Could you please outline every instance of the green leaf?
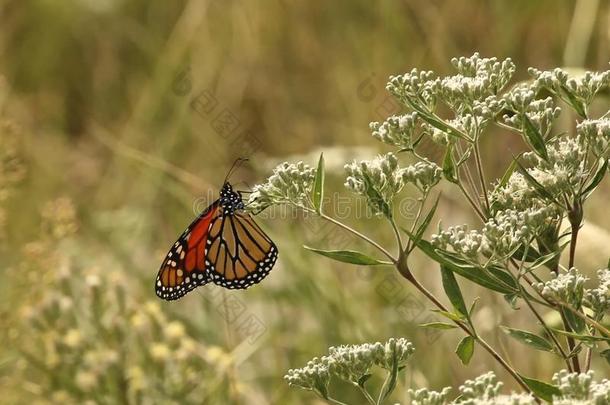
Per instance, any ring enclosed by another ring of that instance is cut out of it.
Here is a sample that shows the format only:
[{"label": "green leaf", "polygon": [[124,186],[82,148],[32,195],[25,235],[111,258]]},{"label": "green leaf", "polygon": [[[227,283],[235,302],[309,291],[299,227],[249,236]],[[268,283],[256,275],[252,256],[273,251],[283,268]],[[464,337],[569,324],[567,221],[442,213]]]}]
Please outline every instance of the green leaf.
[{"label": "green leaf", "polygon": [[585,119],[588,117],[587,116],[584,105],[580,102],[574,94],[566,87],[562,85],[561,88],[568,99],[567,101],[574,109],[580,116],[580,117]]},{"label": "green leaf", "polygon": [[456,321],[461,321],[465,319],[465,316],[461,315],[462,314],[457,314],[450,312],[439,310],[431,310],[451,320]]},{"label": "green leaf", "polygon": [[429,323],[419,324],[418,326],[427,328],[438,329],[446,330],[449,329],[454,329],[458,327],[456,325],[442,322],[431,322]]},{"label": "green leaf", "polygon": [[518,292],[513,288],[508,286],[492,277],[486,270],[479,266],[475,266],[455,256],[453,256],[448,252],[443,252],[439,255],[440,250],[435,249],[429,241],[421,240],[416,243],[421,250],[433,260],[444,266],[455,273],[471,281],[484,287],[504,294],[508,294]]},{"label": "green leaf", "polygon": [[548,155],[545,142],[542,136],[539,131],[531,121],[525,112],[523,115],[523,130],[528,142],[532,147],[537,154],[546,160],[548,160]]},{"label": "green leaf", "polygon": [[557,250],[559,251],[552,252],[546,255],[538,257],[531,265],[527,266],[527,271],[528,273],[543,265],[547,264],[555,259],[561,254],[561,250]]},{"label": "green leaf", "polygon": [[[427,214],[426,216],[415,232],[411,239],[413,240],[413,245],[409,253],[415,248],[417,244],[421,239],[425,231],[429,225],[434,215],[437,208],[440,197],[440,194],[439,194],[434,204]],[[403,228],[401,228],[407,235],[411,236],[409,232]]]},{"label": "green leaf", "polygon": [[441,270],[442,282],[444,290],[447,296],[456,312],[464,316],[468,316],[469,314],[465,304],[464,299],[459,286],[452,271],[445,266],[441,264]]},{"label": "green leaf", "polygon": [[544,338],[530,332],[522,330],[501,326],[502,330],[507,334],[513,338],[538,350],[551,352],[554,350],[552,344]]},{"label": "green leaf", "polygon": [[461,360],[462,364],[467,365],[470,361],[474,353],[474,347],[475,339],[471,336],[466,336],[461,340],[456,349],[456,353]]},{"label": "green leaf", "polygon": [[512,309],[516,310],[520,309],[517,305],[517,301],[519,297],[520,299],[520,295],[519,293],[516,293],[512,294],[506,294],[503,296],[506,301],[508,302]]},{"label": "green leaf", "polygon": [[324,399],[328,399],[328,387],[319,378],[315,378],[314,383],[314,387],[320,394]]},{"label": "green leaf", "polygon": [[374,265],[391,265],[391,262],[383,261],[376,259],[362,253],[354,251],[348,250],[323,250],[310,247],[304,245],[304,248],[311,251],[338,261],[352,264],[369,266]]},{"label": "green leaf", "polygon": [[519,247],[512,256],[516,260],[527,262],[533,262],[538,259],[541,255],[535,247],[530,245],[528,247],[526,255],[524,259],[525,248],[524,244],[519,246]]},{"label": "green leaf", "polygon": [[585,322],[582,318],[578,316],[570,309],[563,307],[565,308],[561,308],[562,313],[564,316],[567,322],[570,327],[575,333],[580,334],[584,331],[586,326]]},{"label": "green leaf", "polygon": [[599,353],[601,357],[605,359],[608,364],[610,365],[610,349],[605,349],[607,350],[604,350]]},{"label": "green leaf", "polygon": [[458,180],[456,176],[456,170],[455,165],[453,161],[452,154],[452,147],[450,143],[447,147],[442,166],[443,173],[446,179],[451,182],[457,184]]},{"label": "green leaf", "polygon": [[514,291],[519,291],[519,287],[517,282],[511,274],[507,271],[497,266],[489,266],[487,269],[490,274],[496,279],[513,290]]},{"label": "green leaf", "polygon": [[552,402],[554,396],[560,396],[561,392],[557,386],[549,384],[545,382],[538,380],[526,377],[520,374],[519,375],[524,382],[536,396],[548,402]]},{"label": "green leaf", "polygon": [[608,168],[608,160],[604,158],[600,158],[598,164],[598,168],[593,178],[587,187],[582,191],[581,195],[586,198],[599,184],[604,178]]},{"label": "green leaf", "polygon": [[324,194],[324,189],[325,173],[323,153],[321,153],[319,159],[315,177],[314,184],[312,192],[312,198],[314,207],[317,212],[321,214]]},{"label": "green leaf", "polygon": [[364,388],[365,383],[369,380],[372,375],[372,374],[368,373],[370,374],[365,374],[361,377],[358,379],[357,383],[360,387]]},{"label": "green leaf", "polygon": [[514,158],[502,177],[499,182],[498,187],[502,187],[506,185],[514,172],[517,166],[517,160],[522,156],[522,152]]},{"label": "green leaf", "polygon": [[584,342],[590,343],[604,341],[610,343],[610,338],[601,336],[597,336],[587,335],[571,332],[559,329],[552,328],[553,331],[565,336],[571,337],[577,340]]},{"label": "green leaf", "polygon": [[398,370],[398,363],[397,358],[396,347],[394,347],[392,354],[392,367],[389,375],[384,384],[382,388],[382,397],[381,395],[382,400],[386,399],[392,392],[396,386]]},{"label": "green leaf", "polygon": [[373,185],[373,183],[367,174],[363,172],[363,179],[365,183],[365,188],[367,192],[367,197],[374,203],[379,205],[382,213],[388,218],[392,218],[392,214],[390,206],[388,205],[379,192]]}]

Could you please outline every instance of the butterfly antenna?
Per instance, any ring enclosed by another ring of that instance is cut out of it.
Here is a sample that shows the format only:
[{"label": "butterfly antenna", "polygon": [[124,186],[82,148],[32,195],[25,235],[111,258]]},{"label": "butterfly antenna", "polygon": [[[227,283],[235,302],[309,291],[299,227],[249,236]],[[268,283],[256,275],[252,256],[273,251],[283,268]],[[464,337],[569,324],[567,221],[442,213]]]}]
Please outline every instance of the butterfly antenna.
[{"label": "butterfly antenna", "polygon": [[223,184],[226,183],[235,170],[244,162],[248,160],[248,158],[237,158],[233,163],[226,176],[224,180]]}]

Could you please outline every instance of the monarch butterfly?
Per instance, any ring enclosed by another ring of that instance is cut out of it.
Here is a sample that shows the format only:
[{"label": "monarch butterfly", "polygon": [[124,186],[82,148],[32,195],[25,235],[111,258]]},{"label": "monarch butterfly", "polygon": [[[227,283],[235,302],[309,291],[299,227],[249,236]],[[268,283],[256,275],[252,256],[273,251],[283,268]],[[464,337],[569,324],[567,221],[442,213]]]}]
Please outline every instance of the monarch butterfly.
[{"label": "monarch butterfly", "polygon": [[161,298],[167,300],[176,300],[195,288],[211,282],[229,289],[245,289],[266,277],[276,262],[278,255],[278,249],[274,243],[244,210],[245,206],[240,191],[234,191],[230,183],[225,180],[218,199],[204,210],[186,229],[170,249],[161,266],[156,279],[156,294]]}]

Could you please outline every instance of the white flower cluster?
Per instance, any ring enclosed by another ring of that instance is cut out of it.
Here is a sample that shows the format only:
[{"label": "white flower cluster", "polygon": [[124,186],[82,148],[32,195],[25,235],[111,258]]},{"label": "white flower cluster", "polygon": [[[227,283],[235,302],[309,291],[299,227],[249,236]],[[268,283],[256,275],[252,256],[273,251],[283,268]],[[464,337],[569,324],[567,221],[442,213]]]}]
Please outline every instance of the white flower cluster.
[{"label": "white flower cluster", "polygon": [[435,83],[435,89],[440,97],[450,105],[457,111],[461,110],[460,106],[467,105],[471,106],[477,100],[483,100],[490,96],[496,95],[510,80],[515,70],[515,66],[510,58],[500,61],[496,58],[482,58],[476,53],[469,57],[452,58],[452,63],[458,72],[458,74],[453,76],[437,79]]},{"label": "white flower cluster", "polygon": [[600,157],[608,158],[610,154],[610,118],[601,118],[603,119],[591,120],[585,120],[577,125],[577,133],[586,140],[591,149],[592,152],[595,156]]},{"label": "white flower cluster", "polygon": [[469,230],[466,225],[451,227],[446,230],[432,236],[432,242],[435,247],[445,250],[450,247],[452,251],[471,262],[478,262],[479,257],[484,256],[490,261],[502,261],[511,256],[519,246],[530,243],[533,238],[545,228],[554,217],[554,209],[547,207],[541,208],[529,208],[522,211],[510,209],[499,211],[485,223],[482,230]]},{"label": "white flower cluster", "polygon": [[537,198],[535,189],[530,186],[524,176],[518,172],[513,172],[506,183],[502,185],[497,185],[490,193],[490,200],[495,207],[502,209],[513,208],[517,210],[523,210],[527,208],[548,205]]},{"label": "white flower cluster", "polygon": [[302,162],[291,164],[285,162],[275,168],[272,174],[264,184],[255,185],[247,203],[247,208],[255,212],[260,211],[272,205],[279,204],[293,204],[297,206],[307,206],[311,205],[311,193],[315,176],[315,170]]},{"label": "white flower cluster", "polygon": [[473,380],[467,380],[459,389],[461,393],[460,397],[462,401],[466,401],[477,398],[480,399],[487,399],[497,397],[503,384],[497,378],[493,372],[489,372],[480,376],[479,376]]},{"label": "white flower cluster", "polygon": [[577,268],[573,268],[562,272],[550,280],[542,283],[538,283],[536,287],[544,297],[569,304],[575,308],[580,308],[584,296],[585,290],[584,285],[588,279],[578,272]]},{"label": "white flower cluster", "polygon": [[391,338],[384,344],[378,342],[373,344],[349,345],[337,347],[331,347],[327,356],[311,359],[304,368],[292,369],[284,376],[290,386],[296,386],[306,389],[324,392],[332,376],[335,376],[349,382],[357,382],[360,378],[369,373],[370,369],[375,365],[390,371],[394,366],[403,367],[414,351],[413,345],[404,338],[396,339]]},{"label": "white flower cluster", "polygon": [[497,380],[497,378],[493,372],[489,372],[471,380],[467,380],[463,385],[459,387],[460,394],[456,400],[450,402],[447,398],[450,388],[446,387],[440,392],[433,391],[426,389],[422,389],[415,391],[409,390],[412,400],[412,405],[445,405],[449,404],[462,405],[536,405],[535,399],[532,395],[524,393],[514,393],[507,395],[501,395],[499,392],[503,384]]},{"label": "white flower cluster", "polygon": [[425,160],[406,167],[402,171],[402,178],[405,183],[411,183],[417,187],[422,193],[426,193],[441,180],[443,171],[439,166],[432,162]]},{"label": "white flower cluster", "polygon": [[396,195],[404,187],[403,170],[398,165],[398,160],[393,153],[389,153],[379,156],[374,160],[354,162],[345,166],[348,176],[346,180],[345,186],[353,192],[366,198],[368,205],[375,215],[382,215],[391,216],[392,201]]},{"label": "white flower cluster", "polygon": [[413,69],[409,72],[402,75],[390,76],[386,89],[399,100],[408,105],[409,105],[409,99],[418,99],[423,100],[429,109],[433,109],[436,103],[436,93],[434,89],[434,72],[430,71],[421,71],[417,69]]},{"label": "white flower cluster", "polygon": [[451,390],[451,387],[446,387],[440,392],[430,390],[426,388],[415,390],[409,389],[408,392],[411,398],[411,405],[444,405],[448,403],[448,395]]},{"label": "white flower cluster", "polygon": [[590,308],[597,314],[602,315],[610,311],[610,269],[603,269],[598,271],[599,284],[597,288],[585,290],[585,301]]},{"label": "white flower cluster", "polygon": [[531,67],[528,71],[534,78],[534,85],[536,89],[545,88],[557,94],[561,94],[567,92],[576,97],[586,105],[590,104],[596,94],[601,90],[610,84],[610,71],[600,72],[585,72],[581,77],[572,77],[565,71],[559,68],[549,71],[541,71]]},{"label": "white flower cluster", "polygon": [[552,98],[548,97],[544,99],[536,99],[536,89],[531,85],[524,85],[518,86],[513,89],[504,96],[505,105],[508,110],[512,111],[512,114],[504,114],[503,119],[506,124],[518,130],[523,130],[525,121],[526,116],[544,138],[549,134],[554,119],[558,117],[561,111],[555,104]]},{"label": "white flower cluster", "polygon": [[605,379],[600,382],[593,381],[594,374],[592,370],[585,373],[570,373],[566,370],[562,370],[553,376],[553,381],[558,387],[561,392],[561,396],[553,398],[553,404],[558,405],[569,405],[573,404],[592,405],[606,405],[610,403],[610,381]]},{"label": "white flower cluster", "polygon": [[412,136],[417,124],[418,113],[414,112],[413,113],[396,116],[396,115],[388,117],[383,123],[373,122],[370,125],[373,137],[387,144],[396,146],[402,149],[409,150],[413,148],[413,143]]},{"label": "white flower cluster", "polygon": [[581,137],[577,135],[576,137],[572,137],[564,136],[557,139],[552,143],[547,145],[547,149],[548,159],[544,159],[532,152],[525,153],[523,156],[524,160],[532,162],[532,167],[528,171],[551,195],[560,195],[565,194],[571,196],[576,195],[582,184],[587,179],[589,171],[585,165],[587,152],[587,148]]}]

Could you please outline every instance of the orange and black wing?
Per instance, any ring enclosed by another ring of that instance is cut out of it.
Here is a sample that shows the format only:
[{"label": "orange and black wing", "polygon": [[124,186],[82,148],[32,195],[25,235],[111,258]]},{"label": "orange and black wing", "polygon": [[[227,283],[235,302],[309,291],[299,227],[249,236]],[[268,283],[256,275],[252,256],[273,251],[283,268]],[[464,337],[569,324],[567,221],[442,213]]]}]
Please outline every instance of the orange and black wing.
[{"label": "orange and black wing", "polygon": [[233,289],[244,289],[259,282],[267,276],[277,260],[278,250],[276,246],[247,213],[235,213],[234,215],[220,216],[215,217],[210,225],[205,256],[205,265],[211,281],[226,288]]},{"label": "orange and black wing", "polygon": [[156,294],[161,298],[167,300],[176,300],[195,288],[210,281],[205,265],[205,249],[211,223],[217,219],[221,212],[219,202],[217,201],[211,205],[191,223],[171,248],[165,258],[158,273],[155,285]]}]

